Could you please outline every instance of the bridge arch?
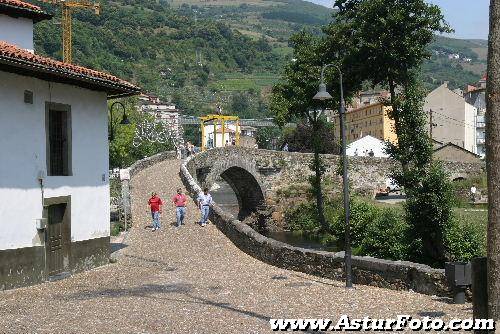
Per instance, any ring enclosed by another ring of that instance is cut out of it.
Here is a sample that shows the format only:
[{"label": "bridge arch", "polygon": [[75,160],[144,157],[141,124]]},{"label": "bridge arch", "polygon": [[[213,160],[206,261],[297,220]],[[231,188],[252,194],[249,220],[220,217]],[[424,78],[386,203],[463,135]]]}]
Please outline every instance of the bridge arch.
[{"label": "bridge arch", "polygon": [[228,184],[234,193],[238,202],[238,219],[242,220],[252,213],[258,210],[258,208],[265,204],[266,192],[255,162],[251,157],[245,157],[241,155],[231,154],[223,156],[219,155],[209,156],[210,150],[194,157],[192,170],[196,176],[197,181],[201,186],[210,188],[213,184],[223,180]]},{"label": "bridge arch", "polygon": [[234,192],[237,198],[239,207],[238,219],[242,220],[263,205],[265,200],[264,195],[264,191],[254,175],[242,167],[236,166],[232,166],[225,170],[219,176],[230,185]]}]

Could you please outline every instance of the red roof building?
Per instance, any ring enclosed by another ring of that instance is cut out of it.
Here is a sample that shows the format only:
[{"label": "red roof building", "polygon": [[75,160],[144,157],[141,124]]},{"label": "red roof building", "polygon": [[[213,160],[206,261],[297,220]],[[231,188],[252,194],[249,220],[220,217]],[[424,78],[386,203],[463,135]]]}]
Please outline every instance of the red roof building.
[{"label": "red roof building", "polygon": [[0,71],[8,72],[37,78],[48,81],[72,85],[93,90],[106,92],[109,98],[114,98],[135,95],[141,92],[139,87],[106,73],[75,65],[66,63],[33,53],[33,23],[53,17],[37,6],[20,0],[0,0],[0,28],[5,30],[0,32]]},{"label": "red roof building", "polygon": [[0,13],[4,13],[12,17],[23,17],[32,19],[35,23],[45,19],[49,19],[53,16],[44,11],[38,6],[25,2],[17,0],[0,0]]},{"label": "red roof building", "polygon": [[140,88],[128,82],[106,73],[71,64],[65,63],[49,58],[34,54],[26,50],[0,40],[0,70],[39,78],[45,80],[73,85],[94,90],[106,91],[109,98],[114,98],[135,95],[140,92]]}]

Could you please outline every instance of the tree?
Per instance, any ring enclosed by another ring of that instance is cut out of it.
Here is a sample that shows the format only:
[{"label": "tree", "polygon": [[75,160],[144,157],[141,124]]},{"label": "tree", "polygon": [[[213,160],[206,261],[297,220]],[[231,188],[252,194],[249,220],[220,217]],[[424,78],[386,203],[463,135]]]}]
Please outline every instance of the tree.
[{"label": "tree", "polygon": [[334,21],[324,30],[336,44],[345,46],[346,62],[356,67],[352,69],[362,77],[371,80],[373,85],[382,84],[389,87],[394,110],[393,114],[396,124],[396,133],[399,126],[399,109],[394,103],[396,99],[396,88],[406,83],[411,72],[420,68],[424,60],[430,56],[427,47],[433,40],[436,32],[442,33],[453,31],[445,21],[440,9],[437,5],[431,5],[422,0],[336,0],[335,5],[340,9],[334,16]]},{"label": "tree", "polygon": [[277,144],[280,141],[281,137],[281,130],[277,127],[261,127],[257,129],[256,140],[257,143],[259,148],[264,149],[276,149],[273,144]]},{"label": "tree", "polygon": [[[310,136],[313,131],[311,124],[307,123],[299,123],[295,128],[290,131],[287,131],[283,136],[282,142],[288,144],[289,151],[300,152],[314,152],[313,138]],[[338,138],[335,138],[335,133],[333,125],[321,119],[318,123],[318,132],[321,145],[319,149],[319,154],[340,154],[340,146],[338,142]]]},{"label": "tree", "polygon": [[488,211],[488,238],[487,255],[488,259],[487,263],[488,269],[488,307],[489,317],[499,322],[500,318],[500,200],[500,189],[498,186],[500,182],[500,65],[500,1],[496,0],[491,0],[490,11],[490,27],[487,82],[486,143],[486,148],[488,195],[489,202]]},{"label": "tree", "polygon": [[139,112],[135,106],[134,99],[129,99],[126,104],[126,112],[131,123],[130,125],[120,125],[119,123],[123,114],[115,111],[113,116],[114,130],[114,139],[109,144],[109,162],[110,168],[114,168],[118,167],[123,168],[129,166],[136,161],[161,152],[174,149],[174,145],[173,140],[166,143],[154,143],[147,141],[142,142],[140,145],[134,147],[133,142],[136,129],[136,125],[140,123],[144,120],[153,120],[153,116]]},{"label": "tree", "polygon": [[423,107],[424,94],[421,89],[418,74],[424,60],[430,56],[427,50],[436,32],[451,32],[438,6],[429,4],[422,0],[338,0],[334,3],[340,10],[334,15],[334,21],[325,30],[329,37],[329,44],[337,48],[339,44],[345,46],[343,54],[344,62],[350,66],[358,79],[370,80],[373,85],[381,84],[390,88],[390,100],[385,103],[391,106],[390,116],[395,122],[395,131],[399,142],[390,144],[388,150],[392,157],[399,161],[402,167],[401,171],[394,171],[394,176],[398,183],[405,188],[407,196],[406,211],[406,218],[412,227],[415,237],[415,257],[433,265],[442,265],[446,258],[443,234],[451,216],[451,199],[450,186],[440,165],[432,161],[432,146],[425,127],[426,122]]},{"label": "tree", "polygon": [[[324,170],[319,153],[323,144],[319,135],[321,121],[318,116],[318,110],[326,107],[335,108],[339,106],[340,102],[338,87],[338,78],[334,76],[332,71],[326,71],[326,84],[334,98],[326,103],[313,100],[313,96],[317,93],[321,68],[326,63],[337,62],[333,52],[324,53],[324,46],[325,40],[310,33],[303,31],[291,37],[290,42],[294,49],[294,61],[285,66],[284,75],[284,81],[274,87],[272,93],[270,106],[279,125],[283,125],[290,120],[307,120],[312,128],[312,144],[314,155],[313,161],[311,166],[315,174],[312,183],[314,190],[319,220],[323,229],[328,231],[328,226],[324,217],[321,181]],[[345,84],[347,95],[358,87],[356,81],[347,81]]]}]

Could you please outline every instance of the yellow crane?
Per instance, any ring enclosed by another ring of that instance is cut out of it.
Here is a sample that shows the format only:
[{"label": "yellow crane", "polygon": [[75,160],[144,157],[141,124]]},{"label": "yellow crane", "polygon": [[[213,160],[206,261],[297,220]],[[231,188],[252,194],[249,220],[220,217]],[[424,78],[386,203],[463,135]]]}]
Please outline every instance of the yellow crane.
[{"label": "yellow crane", "polygon": [[81,8],[86,9],[93,9],[96,15],[100,15],[100,4],[96,3],[86,0],[40,0],[40,1],[53,4],[60,5],[62,9],[62,14],[61,21],[62,29],[63,61],[67,63],[72,63],[72,19],[71,14],[73,9]]}]

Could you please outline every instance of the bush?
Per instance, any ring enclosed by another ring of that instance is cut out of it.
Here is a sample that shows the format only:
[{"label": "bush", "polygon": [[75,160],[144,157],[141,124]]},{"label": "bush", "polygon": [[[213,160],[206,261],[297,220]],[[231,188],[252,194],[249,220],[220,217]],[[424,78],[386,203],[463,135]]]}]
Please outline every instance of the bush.
[{"label": "bush", "polygon": [[387,208],[379,210],[379,214],[373,222],[367,225],[364,238],[361,242],[359,253],[365,255],[386,259],[395,260],[407,260],[409,257],[409,226],[402,215],[392,208]]},{"label": "bush", "polygon": [[316,205],[313,203],[303,203],[289,210],[285,214],[285,220],[292,231],[300,231],[310,235],[317,234],[320,227],[320,224],[317,215]]},{"label": "bush", "polygon": [[[350,200],[350,228],[351,244],[354,249],[360,246],[362,241],[365,237],[367,226],[373,222],[379,214],[379,210],[374,206],[368,203],[355,198]],[[332,208],[326,212],[326,218],[330,225],[330,232],[343,244],[345,241],[345,216],[343,208],[343,202],[340,198],[333,206],[331,202],[326,205]]]},{"label": "bush", "polygon": [[466,221],[455,217],[450,220],[446,227],[444,241],[447,252],[447,257],[449,261],[468,261],[475,257],[485,256],[486,252],[486,231],[485,226],[476,222]]},{"label": "bush", "polygon": [[[352,198],[350,205],[350,231],[353,254],[371,256],[384,259],[413,261],[441,267],[441,263],[428,262],[421,252],[423,248],[422,241],[414,232],[414,228],[403,212],[397,208],[382,208],[358,198]],[[320,228],[315,203],[304,203],[288,210],[285,214],[285,220],[291,230],[303,233],[304,237],[319,236],[324,244],[337,242],[342,249],[345,239],[345,225],[342,199],[338,197],[325,202],[325,216],[330,228],[327,234],[319,235]],[[468,261],[473,258],[486,255],[486,228],[484,224],[452,215],[445,225],[443,230],[447,261]]]}]

